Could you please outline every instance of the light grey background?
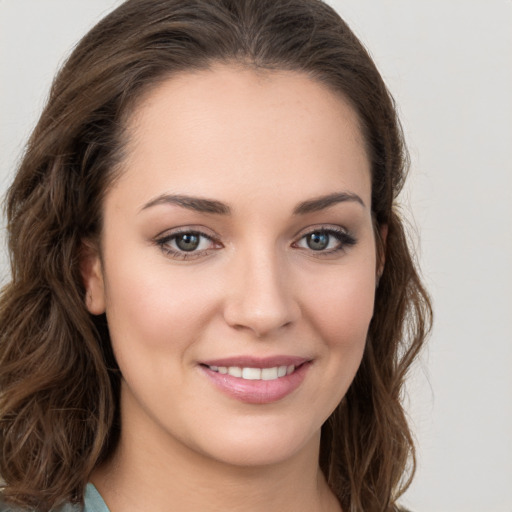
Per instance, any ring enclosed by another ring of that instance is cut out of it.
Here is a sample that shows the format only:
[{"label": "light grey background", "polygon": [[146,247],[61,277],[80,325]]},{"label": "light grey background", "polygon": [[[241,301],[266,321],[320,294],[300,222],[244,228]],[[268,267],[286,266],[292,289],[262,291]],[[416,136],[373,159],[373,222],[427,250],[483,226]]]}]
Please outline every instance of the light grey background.
[{"label": "light grey background", "polygon": [[[412,224],[425,279],[434,299],[436,322],[429,348],[413,372],[409,392],[409,410],[419,444],[419,468],[415,482],[402,501],[416,512],[512,512],[512,45],[512,0],[334,0],[330,1],[367,45],[398,103],[412,156],[412,169],[408,187],[403,196],[404,208],[414,215]],[[24,143],[39,115],[55,70],[86,30],[119,2],[114,0],[0,0],[0,194],[6,190]],[[6,252],[0,254],[0,282],[8,280]]]}]

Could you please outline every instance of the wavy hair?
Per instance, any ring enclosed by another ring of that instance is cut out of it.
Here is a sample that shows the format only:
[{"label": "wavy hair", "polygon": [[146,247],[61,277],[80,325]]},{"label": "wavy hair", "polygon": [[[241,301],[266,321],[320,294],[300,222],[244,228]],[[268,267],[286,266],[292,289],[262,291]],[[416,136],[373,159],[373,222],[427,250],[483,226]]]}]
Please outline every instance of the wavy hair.
[{"label": "wavy hair", "polygon": [[[12,278],[0,295],[0,468],[4,499],[24,507],[46,511],[66,501],[81,502],[89,473],[115,449],[119,431],[118,409],[120,374],[112,354],[105,316],[93,317],[87,311],[79,266],[82,241],[100,236],[103,197],[116,178],[123,155],[126,122],[141,96],[172,75],[185,70],[204,69],[217,61],[258,68],[301,71],[345,97],[358,114],[372,166],[372,208],[379,254],[385,259],[362,364],[344,399],[322,427],[320,465],[345,512],[395,511],[397,499],[408,485],[414,471],[414,445],[401,402],[405,375],[421,348],[431,324],[431,307],[409,247],[396,201],[407,172],[408,158],[394,103],[368,52],[336,12],[319,0],[128,0],[101,21],[80,41],[54,81],[46,107],[30,139],[5,203]],[[379,238],[380,227],[386,225],[388,231],[385,245]]]}]

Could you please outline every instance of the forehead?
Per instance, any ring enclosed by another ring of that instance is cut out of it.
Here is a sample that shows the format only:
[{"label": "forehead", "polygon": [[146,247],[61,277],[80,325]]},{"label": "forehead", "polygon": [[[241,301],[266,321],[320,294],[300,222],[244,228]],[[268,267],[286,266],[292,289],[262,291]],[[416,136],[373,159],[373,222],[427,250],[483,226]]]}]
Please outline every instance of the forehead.
[{"label": "forehead", "polygon": [[348,102],[340,95],[302,73],[291,71],[263,71],[217,64],[211,69],[178,74],[158,85],[139,102],[128,123],[128,139],[120,183],[129,181],[139,197],[166,192],[190,193],[228,200],[231,193],[249,191],[252,197],[269,193],[269,189],[285,191],[290,198],[309,192],[309,196],[321,195],[331,186],[351,189],[369,200],[371,186],[369,164],[357,115]]}]

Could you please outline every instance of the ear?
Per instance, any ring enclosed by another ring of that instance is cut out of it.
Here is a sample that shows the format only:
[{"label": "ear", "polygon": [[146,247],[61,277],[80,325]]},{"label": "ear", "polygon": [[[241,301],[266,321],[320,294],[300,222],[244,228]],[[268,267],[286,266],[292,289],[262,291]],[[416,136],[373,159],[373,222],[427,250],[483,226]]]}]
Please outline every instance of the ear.
[{"label": "ear", "polygon": [[99,315],[105,312],[105,298],[103,272],[101,259],[99,251],[96,245],[89,241],[83,240],[80,252],[80,270],[85,290],[85,303],[89,312],[94,315]]},{"label": "ear", "polygon": [[388,231],[388,224],[383,224],[377,227],[378,232],[377,234],[380,239],[378,244],[379,246],[377,252],[377,268],[376,268],[377,286],[384,270],[385,262],[386,246]]}]

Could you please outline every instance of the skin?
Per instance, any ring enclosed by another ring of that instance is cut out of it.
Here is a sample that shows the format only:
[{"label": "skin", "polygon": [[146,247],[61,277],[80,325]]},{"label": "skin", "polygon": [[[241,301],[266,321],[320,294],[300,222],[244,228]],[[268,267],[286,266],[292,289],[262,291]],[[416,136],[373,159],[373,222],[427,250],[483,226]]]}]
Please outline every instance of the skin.
[{"label": "skin", "polygon": [[[82,265],[89,312],[97,315],[106,311],[114,352],[123,375],[121,398],[122,435],[114,456],[90,476],[113,512],[138,510],[237,511],[328,511],[341,510],[318,467],[320,427],[344,396],[360,364],[373,311],[377,263],[371,212],[370,167],[355,112],[341,96],[298,72],[262,71],[218,65],[208,70],[177,75],[157,87],[140,102],[130,122],[127,152],[120,177],[105,196],[101,251],[88,244]],[[303,356],[310,363],[299,386],[283,398],[269,403],[247,403],[220,391],[205,374],[202,361],[242,355],[265,357],[277,355]],[[165,194],[209,198],[229,207],[230,214],[200,212],[160,199]],[[178,229],[206,233],[199,247],[184,259],[171,235]],[[299,204],[336,193],[350,194],[350,200],[336,201],[315,211],[294,213]],[[327,233],[328,248],[313,251],[304,235],[333,228],[344,233],[341,241]]]}]

